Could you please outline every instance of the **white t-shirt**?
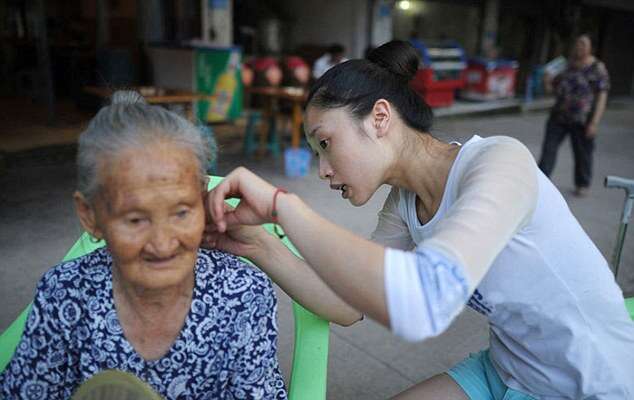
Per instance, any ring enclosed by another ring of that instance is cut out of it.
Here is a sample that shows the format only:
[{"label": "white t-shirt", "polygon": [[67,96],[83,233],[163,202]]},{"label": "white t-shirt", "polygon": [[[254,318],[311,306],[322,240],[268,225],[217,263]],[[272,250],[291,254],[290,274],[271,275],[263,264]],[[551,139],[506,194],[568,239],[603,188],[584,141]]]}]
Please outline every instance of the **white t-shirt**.
[{"label": "white t-shirt", "polygon": [[625,309],[623,296],[604,258],[570,211],[564,199],[548,178],[539,171],[530,152],[517,140],[507,137],[482,138],[475,136],[463,145],[451,169],[439,209],[427,224],[420,224],[416,212],[416,193],[394,187],[384,204],[373,239],[390,247],[386,252],[386,293],[392,329],[397,332],[409,322],[401,307],[391,306],[408,300],[402,296],[414,285],[421,287],[420,280],[400,278],[399,269],[412,262],[415,253],[395,249],[411,250],[414,246],[433,249],[462,265],[472,294],[467,304],[488,318],[490,326],[490,358],[498,373],[507,386],[530,394],[540,399],[588,398],[597,399],[634,399],[634,326]]}]

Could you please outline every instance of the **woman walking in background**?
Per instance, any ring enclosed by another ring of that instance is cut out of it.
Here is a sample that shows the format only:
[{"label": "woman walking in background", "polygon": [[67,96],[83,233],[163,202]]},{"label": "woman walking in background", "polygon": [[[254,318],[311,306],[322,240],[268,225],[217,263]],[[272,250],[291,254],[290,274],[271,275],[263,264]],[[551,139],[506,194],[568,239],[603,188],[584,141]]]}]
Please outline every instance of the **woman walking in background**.
[{"label": "woman walking in background", "polygon": [[598,126],[605,109],[608,91],[610,86],[608,73],[604,64],[592,55],[592,45],[589,35],[581,35],[576,40],[569,59],[567,68],[561,73],[555,77],[545,76],[546,92],[555,92],[556,100],[547,123],[539,166],[546,176],[550,176],[555,165],[558,150],[561,143],[566,136],[570,136],[574,157],[575,168],[574,172],[575,193],[578,197],[587,195],[591,182],[593,165],[593,155]]}]

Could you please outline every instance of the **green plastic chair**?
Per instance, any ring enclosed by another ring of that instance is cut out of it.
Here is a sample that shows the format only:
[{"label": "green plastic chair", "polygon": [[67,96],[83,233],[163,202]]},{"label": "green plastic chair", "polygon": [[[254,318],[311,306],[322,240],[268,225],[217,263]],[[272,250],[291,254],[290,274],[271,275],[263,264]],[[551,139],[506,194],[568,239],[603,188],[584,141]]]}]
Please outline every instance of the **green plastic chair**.
[{"label": "green plastic chair", "polygon": [[634,297],[624,300],[626,301],[626,308],[627,308],[631,318],[634,320]]},{"label": "green plastic chair", "polygon": [[[293,309],[295,324],[294,334],[295,338],[291,375],[288,391],[290,400],[322,400],[326,398],[327,369],[329,338],[329,323],[307,310],[293,301]],[[21,337],[31,305],[29,305],[7,329],[0,337],[0,373],[4,370],[10,361]],[[88,234],[84,233],[72,247],[63,259],[65,261],[79,257],[105,245],[103,241],[95,244],[90,241]],[[284,237],[283,242],[294,254],[299,255],[297,250],[288,239]],[[222,177],[211,177],[209,188],[213,187],[221,181]],[[272,224],[265,224],[264,227],[271,233],[273,228]],[[236,206],[237,200],[229,200],[229,204]]]}]

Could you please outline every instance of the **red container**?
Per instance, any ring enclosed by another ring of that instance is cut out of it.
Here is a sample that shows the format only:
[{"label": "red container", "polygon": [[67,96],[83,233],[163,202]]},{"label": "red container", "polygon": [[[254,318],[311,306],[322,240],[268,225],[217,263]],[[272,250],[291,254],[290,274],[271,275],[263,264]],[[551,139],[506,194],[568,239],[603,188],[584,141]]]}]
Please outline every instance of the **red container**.
[{"label": "red container", "polygon": [[427,104],[432,108],[439,107],[447,107],[452,105],[454,101],[454,96],[455,90],[464,87],[465,82],[464,77],[464,71],[457,71],[453,74],[444,76],[430,68],[420,68],[411,83],[411,87],[422,96]]},{"label": "red container", "polygon": [[494,60],[490,61],[476,60],[470,60],[466,72],[466,84],[461,93],[461,97],[473,100],[490,100],[508,98],[515,96],[515,90],[517,71],[518,67],[517,62],[513,61]]}]

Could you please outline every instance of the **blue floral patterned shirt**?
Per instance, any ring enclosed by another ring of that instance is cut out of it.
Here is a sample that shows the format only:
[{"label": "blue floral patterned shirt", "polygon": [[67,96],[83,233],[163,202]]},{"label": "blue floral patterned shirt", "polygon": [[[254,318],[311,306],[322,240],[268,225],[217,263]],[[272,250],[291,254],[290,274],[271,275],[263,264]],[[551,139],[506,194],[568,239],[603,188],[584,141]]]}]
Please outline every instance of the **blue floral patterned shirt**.
[{"label": "blue floral patterned shirt", "polygon": [[168,399],[286,399],[287,395],[276,357],[277,335],[275,294],[269,279],[260,271],[242,262],[234,256],[219,251],[199,250],[195,271],[195,286],[190,309],[181,332],[166,354],[159,360],[145,361],[126,339],[119,323],[112,295],[112,258],[106,249],[99,249],[83,257],[58,265],[46,273],[38,285],[37,292],[23,335],[12,360],[0,377],[0,399],[68,399],[81,382],[102,370],[115,369],[133,373],[154,388],[159,394]]},{"label": "blue floral patterned shirt", "polygon": [[596,61],[590,65],[583,67],[576,67],[571,65],[564,71],[553,79],[553,85],[556,96],[556,103],[553,108],[551,113],[557,122],[565,124],[575,124],[586,125],[591,117],[593,112],[597,93],[609,90],[610,86],[609,76],[605,66],[601,61]]}]

